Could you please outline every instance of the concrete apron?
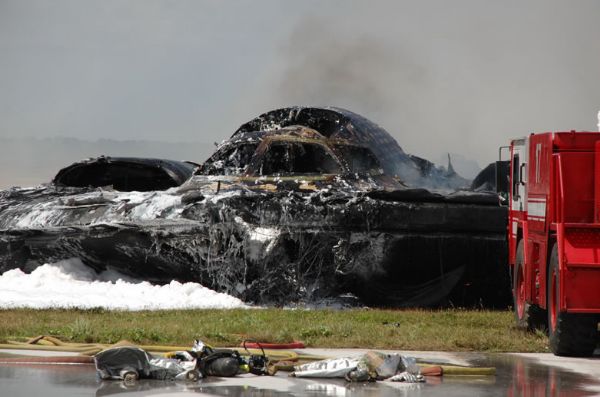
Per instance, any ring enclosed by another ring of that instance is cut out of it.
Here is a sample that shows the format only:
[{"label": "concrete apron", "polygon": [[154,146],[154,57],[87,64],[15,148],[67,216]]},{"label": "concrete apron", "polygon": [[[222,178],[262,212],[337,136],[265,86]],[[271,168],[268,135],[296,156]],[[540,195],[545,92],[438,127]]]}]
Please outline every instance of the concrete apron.
[{"label": "concrete apron", "polygon": [[[420,361],[431,363],[465,366],[496,366],[498,370],[496,377],[446,377],[442,379],[429,379],[426,388],[418,386],[420,395],[438,395],[440,391],[448,390],[446,396],[463,395],[474,391],[481,392],[482,389],[471,389],[486,384],[492,390],[512,390],[515,395],[533,396],[542,391],[546,393],[550,384],[558,384],[560,388],[558,395],[566,390],[578,389],[577,396],[600,395],[600,356],[596,355],[592,358],[577,358],[557,357],[549,353],[497,353],[409,351],[378,350],[391,353],[398,353],[416,358]],[[194,385],[180,384],[169,386],[168,395],[173,396],[188,394],[192,391],[210,394],[220,394],[219,389],[232,391],[248,387],[257,390],[270,390],[288,395],[302,389],[302,394],[309,392],[314,397],[337,395],[346,390],[346,397],[356,393],[355,385],[346,383],[342,380],[289,378],[287,373],[281,372],[274,377],[242,375],[231,378],[208,378]],[[370,349],[310,349],[297,350],[299,353],[330,357],[349,357],[362,354]],[[74,356],[78,353],[49,351],[1,349],[0,356],[15,355],[54,356]],[[414,385],[385,382],[379,382],[371,386],[378,390],[375,394],[385,396],[390,388],[407,391],[416,389]],[[77,376],[85,378],[91,388],[95,388],[96,381],[93,366],[83,372],[79,372]],[[151,394],[160,395],[167,391],[162,383],[148,383]],[[98,386],[107,390],[121,387],[119,380]],[[50,375],[54,370],[49,367],[44,367]],[[144,386],[145,392],[150,391]]]}]

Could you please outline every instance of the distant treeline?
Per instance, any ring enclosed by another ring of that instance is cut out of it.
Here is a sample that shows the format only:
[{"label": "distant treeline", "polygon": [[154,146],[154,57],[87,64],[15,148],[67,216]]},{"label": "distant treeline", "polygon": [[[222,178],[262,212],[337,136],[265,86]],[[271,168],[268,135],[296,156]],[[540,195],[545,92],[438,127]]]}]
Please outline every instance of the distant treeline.
[{"label": "distant treeline", "polygon": [[121,141],[109,139],[101,139],[94,141],[71,138],[57,137],[55,138],[0,138],[0,189],[16,186],[31,186],[50,181],[59,170],[69,164],[82,159],[101,155],[114,156],[149,157],[202,162],[215,150],[214,143],[192,142],[167,142],[140,140],[133,140]]}]

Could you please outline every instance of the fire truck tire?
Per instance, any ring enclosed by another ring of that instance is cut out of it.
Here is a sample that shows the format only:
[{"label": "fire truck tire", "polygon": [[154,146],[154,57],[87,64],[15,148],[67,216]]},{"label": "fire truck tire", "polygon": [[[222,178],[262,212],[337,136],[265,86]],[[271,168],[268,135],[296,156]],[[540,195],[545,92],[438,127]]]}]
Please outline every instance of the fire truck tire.
[{"label": "fire truck tire", "polygon": [[532,331],[538,329],[546,329],[546,311],[541,308],[537,305],[528,303],[525,298],[525,291],[524,254],[523,239],[517,245],[516,260],[513,275],[513,302],[514,312],[517,328],[526,329]]},{"label": "fire truck tire", "polygon": [[555,244],[552,251],[548,271],[548,281],[547,285],[548,289],[547,297],[548,317],[548,324],[550,348],[555,355],[562,356],[571,356],[580,357],[591,356],[595,350],[597,339],[597,326],[598,322],[596,317],[592,315],[574,313],[560,312],[560,305],[559,297],[560,285],[560,277],[558,259],[558,251],[557,244]]}]

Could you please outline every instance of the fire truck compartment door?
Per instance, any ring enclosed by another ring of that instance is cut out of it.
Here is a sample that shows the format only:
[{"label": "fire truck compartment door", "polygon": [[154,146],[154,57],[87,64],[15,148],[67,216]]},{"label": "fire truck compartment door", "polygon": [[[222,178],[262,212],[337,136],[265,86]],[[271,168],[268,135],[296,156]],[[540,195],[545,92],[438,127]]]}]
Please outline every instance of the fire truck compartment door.
[{"label": "fire truck compartment door", "polygon": [[600,229],[599,225],[565,224],[558,227],[559,254],[562,262],[561,275],[560,310],[575,313],[600,313],[600,290],[598,286],[600,282]]}]

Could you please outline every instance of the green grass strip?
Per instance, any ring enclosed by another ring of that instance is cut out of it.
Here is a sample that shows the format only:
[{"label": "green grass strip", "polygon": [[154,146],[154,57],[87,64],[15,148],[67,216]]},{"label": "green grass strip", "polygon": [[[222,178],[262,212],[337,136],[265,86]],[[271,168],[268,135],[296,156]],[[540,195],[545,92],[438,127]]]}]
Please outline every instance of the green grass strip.
[{"label": "green grass strip", "polygon": [[55,336],[65,341],[92,343],[114,343],[124,339],[141,344],[152,344],[190,346],[196,337],[213,346],[237,346],[245,338],[271,342],[303,341],[309,347],[458,351],[503,352],[547,352],[547,337],[543,332],[531,333],[515,329],[512,311],[459,310],[382,310],[374,309],[328,310],[237,309],[233,310],[176,310],[129,312],[98,309],[84,310],[46,310],[17,309],[13,310],[0,310],[0,343],[41,335]]}]

